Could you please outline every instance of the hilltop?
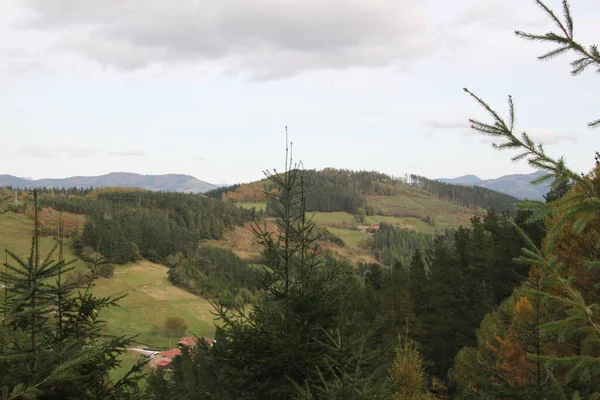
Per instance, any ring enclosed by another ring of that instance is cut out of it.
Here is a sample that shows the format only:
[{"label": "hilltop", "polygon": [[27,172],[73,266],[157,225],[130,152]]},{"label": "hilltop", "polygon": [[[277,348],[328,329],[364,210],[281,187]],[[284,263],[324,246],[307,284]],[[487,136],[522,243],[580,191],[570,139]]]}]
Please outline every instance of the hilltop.
[{"label": "hilltop", "polygon": [[[453,212],[473,214],[475,208],[493,208],[499,211],[513,212],[517,198],[491,189],[450,184],[415,175],[398,178],[375,171],[357,171],[326,168],[321,170],[306,170],[304,174],[306,190],[306,211],[331,212],[345,212],[355,215],[360,214],[423,218],[427,216],[441,215]],[[205,193],[209,197],[230,201],[248,207],[254,206],[263,209],[267,209],[268,203],[265,192],[277,193],[277,188],[268,180],[264,180],[218,188]],[[388,198],[396,198],[393,204],[389,204]]]},{"label": "hilltop", "polygon": [[145,175],[133,173],[119,172],[114,172],[105,175],[97,176],[77,176],[60,179],[48,179],[30,180],[9,175],[0,175],[0,186],[10,186],[16,188],[41,188],[45,187],[60,188],[69,188],[76,187],[80,188],[99,187],[136,187],[149,190],[157,190],[174,192],[195,193],[203,193],[210,190],[216,189],[219,185],[215,185],[198,179],[190,175],[176,174],[154,175]]},{"label": "hilltop", "polygon": [[535,185],[530,182],[546,173],[542,171],[538,171],[530,174],[514,174],[502,176],[498,178],[485,180],[473,175],[467,175],[454,178],[441,178],[437,180],[446,183],[461,185],[478,186],[504,193],[522,199],[530,199],[541,200],[550,189],[548,184],[543,184]]},{"label": "hilltop", "polygon": [[[501,212],[514,212],[517,198],[484,188],[453,185],[435,181],[414,175],[400,179],[374,171],[354,171],[329,168],[321,170],[306,170],[305,174],[306,212],[317,226],[325,228],[331,235],[323,246],[342,258],[348,259],[356,264],[362,262],[385,261],[372,243],[385,233],[372,233],[384,225],[401,231],[412,246],[423,247],[435,235],[442,235],[461,226],[469,226],[472,217],[485,215],[485,209],[492,208]],[[273,214],[273,202],[266,197],[265,191],[277,196],[277,190],[270,180],[263,180],[221,188],[205,193],[209,197],[233,203],[243,208],[252,209],[269,215]],[[257,250],[251,246],[252,236],[250,226],[237,226],[222,238],[211,243],[233,251],[240,256],[252,259],[257,256]],[[410,251],[395,255],[404,262],[408,259]]]}]

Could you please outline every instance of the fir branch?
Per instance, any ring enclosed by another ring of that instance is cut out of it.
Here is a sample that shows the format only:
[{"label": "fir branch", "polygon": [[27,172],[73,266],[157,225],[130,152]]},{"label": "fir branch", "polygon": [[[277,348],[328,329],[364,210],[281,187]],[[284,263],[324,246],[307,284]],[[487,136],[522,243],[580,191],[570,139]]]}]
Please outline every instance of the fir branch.
[{"label": "fir branch", "polygon": [[[556,43],[558,47],[538,57],[539,60],[548,60],[554,58],[567,52],[572,50],[579,57],[570,63],[572,68],[571,73],[574,76],[578,75],[585,71],[588,67],[593,66],[597,67],[597,72],[600,72],[600,52],[597,45],[591,45],[587,48],[582,44],[578,42],[574,39],[574,24],[571,12],[570,6],[567,0],[562,1],[564,22],[560,20],[554,11],[547,6],[540,0],[534,0],[553,21],[560,31],[560,33],[550,32],[543,34],[533,34],[515,30],[515,34],[519,37],[526,40]],[[600,127],[600,120],[596,120],[587,124],[591,128]]]},{"label": "fir branch", "polygon": [[493,109],[486,102],[466,88],[462,89],[467,93],[490,114],[493,119],[493,123],[486,123],[470,118],[471,128],[485,135],[505,139],[501,144],[494,143],[493,147],[499,150],[510,149],[520,149],[521,153],[516,155],[511,159],[514,161],[526,160],[532,167],[549,172],[538,182],[542,182],[552,178],[557,179],[568,179],[581,184],[590,194],[594,189],[578,174],[566,167],[563,158],[555,159],[547,154],[542,144],[538,144],[533,141],[526,132],[521,133],[520,137],[517,137],[514,132],[515,113],[512,96],[508,96],[509,112],[509,118],[508,123]]},{"label": "fir branch", "polygon": [[573,75],[577,75],[584,71],[590,65],[597,64],[600,73],[600,54],[596,45],[592,45],[586,50],[585,46],[575,41],[574,36],[574,25],[569,4],[567,0],[563,0],[563,10],[564,22],[560,20],[556,14],[540,0],[536,0],[536,2],[554,22],[561,32],[561,33],[550,32],[545,34],[533,34],[520,31],[515,31],[516,35],[526,40],[549,42],[554,42],[561,46],[545,54],[538,57],[541,61],[552,58],[569,50],[576,52],[581,57],[571,63],[573,68],[571,72]]}]

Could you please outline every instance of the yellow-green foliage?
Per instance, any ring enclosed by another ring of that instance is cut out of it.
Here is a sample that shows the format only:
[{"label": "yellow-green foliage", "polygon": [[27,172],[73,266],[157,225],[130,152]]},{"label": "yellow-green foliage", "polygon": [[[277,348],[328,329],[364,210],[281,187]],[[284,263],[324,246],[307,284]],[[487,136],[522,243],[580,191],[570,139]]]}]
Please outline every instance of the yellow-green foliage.
[{"label": "yellow-green foliage", "polygon": [[250,202],[264,202],[267,200],[266,196],[264,192],[266,187],[267,182],[264,178],[263,180],[250,183],[242,185],[232,192],[223,193],[222,198],[224,200],[232,200],[236,202],[241,202],[245,203]]},{"label": "yellow-green foliage", "polygon": [[240,202],[236,204],[239,205],[237,206],[247,209],[255,209],[258,211],[265,211],[266,209],[266,202]]},{"label": "yellow-green foliage", "polygon": [[423,400],[434,399],[437,398],[428,392],[428,384],[422,360],[418,352],[415,341],[405,338],[399,338],[394,363],[390,372],[389,380],[393,390],[395,400]]}]

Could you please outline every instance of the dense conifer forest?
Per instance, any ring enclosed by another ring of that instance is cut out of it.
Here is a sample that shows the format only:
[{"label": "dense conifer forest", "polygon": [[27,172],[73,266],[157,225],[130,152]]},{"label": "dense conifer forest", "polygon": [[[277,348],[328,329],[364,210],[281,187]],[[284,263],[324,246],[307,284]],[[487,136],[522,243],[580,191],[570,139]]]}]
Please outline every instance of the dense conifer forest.
[{"label": "dense conifer forest", "polygon": [[[511,196],[484,188],[478,187],[452,185],[415,175],[408,175],[400,177],[394,177],[383,173],[372,171],[355,171],[330,168],[319,170],[306,170],[304,179],[306,202],[306,210],[322,212],[343,211],[352,214],[358,214],[360,209],[367,214],[373,214],[377,211],[367,205],[366,196],[393,196],[404,191],[407,186],[423,188],[428,192],[451,201],[462,206],[473,207],[479,207],[487,209],[493,208],[502,212],[507,211],[515,213],[515,204],[519,200]],[[267,193],[279,190],[272,183],[266,180],[243,185],[238,184],[226,187],[219,188],[206,193],[207,197],[233,200],[239,202],[258,202],[267,201],[267,211],[274,206],[275,200],[272,196],[268,198]]]},{"label": "dense conifer forest", "polygon": [[423,188],[429,192],[441,197],[445,198],[464,206],[478,206],[487,209],[494,209],[501,212],[507,211],[513,214],[517,211],[515,205],[519,200],[511,196],[477,186],[462,186],[454,185],[413,175],[411,181],[416,185]]},{"label": "dense conifer forest", "polygon": [[219,239],[225,230],[251,220],[253,213],[230,204],[196,195],[164,192],[116,189],[97,189],[89,193],[67,190],[40,195],[40,205],[51,207],[57,210],[83,214],[88,218],[83,233],[78,244],[79,248],[90,247],[108,258],[113,263],[124,263],[138,260],[143,257],[155,262],[165,262],[169,256],[173,257],[181,254],[185,257],[192,256],[200,239]]}]

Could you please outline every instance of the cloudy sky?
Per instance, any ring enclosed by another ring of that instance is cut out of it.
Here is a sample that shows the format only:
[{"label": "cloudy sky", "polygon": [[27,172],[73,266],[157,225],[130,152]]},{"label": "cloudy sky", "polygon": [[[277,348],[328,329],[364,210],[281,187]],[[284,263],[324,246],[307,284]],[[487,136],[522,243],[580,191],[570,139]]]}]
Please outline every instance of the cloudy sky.
[{"label": "cloudy sky", "polygon": [[[532,0],[144,0],[0,0],[0,133],[4,150],[0,158],[0,173],[37,178],[94,175],[122,171],[150,174],[185,173],[213,183],[243,182],[261,178],[263,170],[281,167],[284,157],[284,126],[288,126],[296,157],[308,168],[332,167],[377,170],[396,175],[415,173],[433,177],[451,177],[472,173],[484,178],[529,171],[527,164],[510,162],[510,153],[492,150],[490,140],[470,132],[467,119],[485,115],[461,89],[467,87],[504,112],[508,93],[513,95],[517,108],[518,128],[545,142],[550,153],[563,156],[579,172],[591,168],[595,149],[600,149],[600,131],[589,131],[585,123],[600,117],[598,102],[599,77],[591,70],[578,78],[569,75],[570,54],[545,63],[535,57],[551,47],[515,38],[514,29],[545,34],[551,26]],[[572,0],[577,37],[587,45],[600,42],[597,24],[600,13],[598,0]],[[560,0],[546,0],[558,10]]]}]

